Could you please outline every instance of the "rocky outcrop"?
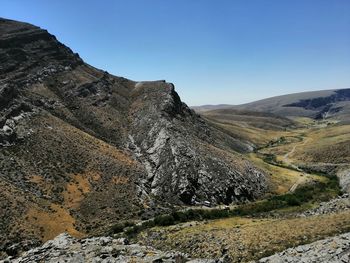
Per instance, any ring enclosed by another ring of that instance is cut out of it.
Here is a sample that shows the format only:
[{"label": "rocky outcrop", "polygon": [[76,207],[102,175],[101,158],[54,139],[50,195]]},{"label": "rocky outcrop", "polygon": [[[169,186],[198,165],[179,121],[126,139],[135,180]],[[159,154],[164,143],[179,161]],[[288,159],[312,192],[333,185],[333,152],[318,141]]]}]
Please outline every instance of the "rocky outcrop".
[{"label": "rocky outcrop", "polygon": [[173,200],[176,192],[183,203],[192,204],[203,201],[208,201],[212,203],[230,203],[258,197],[264,190],[266,186],[264,174],[232,151],[241,149],[234,139],[210,127],[207,123],[191,110],[181,101],[172,84],[161,81],[156,82],[138,82],[132,92],[133,101],[131,105],[131,127],[129,137],[129,148],[145,166],[148,178],[144,180],[143,185],[147,186],[151,194],[165,200]]},{"label": "rocky outcrop", "polygon": [[302,213],[301,216],[310,216],[326,214],[335,213],[346,210],[350,209],[350,195],[348,194],[343,194],[343,195],[331,200],[327,202],[322,202],[314,208],[309,210]]},{"label": "rocky outcrop", "polygon": [[43,80],[43,76],[57,73],[59,71],[67,70],[83,63],[81,59],[68,48],[56,40],[55,36],[51,35],[47,31],[35,26],[25,23],[0,18],[0,84],[12,80],[16,82],[15,84],[28,85],[32,82]]},{"label": "rocky outcrop", "polygon": [[36,83],[41,83],[51,76],[55,75],[60,72],[67,71],[83,63],[81,59],[68,48],[56,40],[55,36],[40,28],[29,24],[0,18],[0,119],[0,145],[7,146],[14,144],[17,139],[21,139],[23,136],[17,136],[17,132],[14,126],[17,124],[18,120],[26,116],[26,113],[33,111],[33,107],[28,103],[29,98],[23,99],[25,89]]},{"label": "rocky outcrop", "polygon": [[339,179],[339,184],[341,188],[342,191],[346,193],[350,194],[350,170],[349,168],[347,169],[341,169],[337,172],[337,176]]},{"label": "rocky outcrop", "polygon": [[127,262],[154,263],[159,262],[169,263],[173,262],[180,263],[184,262],[195,263],[223,263],[223,260],[197,259],[191,259],[188,255],[174,251],[162,252],[151,247],[143,246],[136,244],[129,244],[127,240],[123,238],[118,239],[114,239],[110,237],[97,237],[78,240],[64,233],[58,236],[54,239],[47,242],[41,246],[30,250],[24,253],[18,258],[14,258],[10,257],[0,262],[3,263],[19,263],[42,262],[49,263],[58,262],[77,263],[102,262],[100,263]]},{"label": "rocky outcrop", "polygon": [[284,251],[274,255],[259,260],[258,263],[285,263],[283,262],[296,263],[302,262],[307,263],[317,262],[330,263],[345,263],[350,262],[350,233],[346,233],[341,235],[314,242],[310,244],[299,246],[294,248],[290,248]]}]

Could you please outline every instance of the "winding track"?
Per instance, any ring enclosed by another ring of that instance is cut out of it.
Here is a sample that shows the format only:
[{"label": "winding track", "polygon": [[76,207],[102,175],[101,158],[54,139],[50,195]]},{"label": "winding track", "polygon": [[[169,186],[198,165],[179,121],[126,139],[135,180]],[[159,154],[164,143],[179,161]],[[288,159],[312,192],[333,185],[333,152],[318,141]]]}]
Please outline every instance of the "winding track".
[{"label": "winding track", "polygon": [[[304,145],[309,141],[309,138],[308,138],[304,140],[303,141],[300,145],[299,143],[293,146],[291,150],[284,155],[283,158],[284,163],[298,171],[302,172],[303,176],[307,176],[309,175],[302,170],[302,169],[297,166],[293,164],[289,158],[289,156],[293,154],[295,151],[297,147]],[[294,192],[297,188],[304,180],[301,176],[291,187],[289,190],[289,192]]]},{"label": "winding track", "polygon": [[304,140],[303,143],[294,145],[291,151],[287,152],[283,157],[283,160],[286,164],[291,166],[299,171],[303,171],[301,169],[293,164],[292,163],[290,159],[289,158],[290,155],[294,153],[297,147],[305,145],[310,139],[308,138]]}]

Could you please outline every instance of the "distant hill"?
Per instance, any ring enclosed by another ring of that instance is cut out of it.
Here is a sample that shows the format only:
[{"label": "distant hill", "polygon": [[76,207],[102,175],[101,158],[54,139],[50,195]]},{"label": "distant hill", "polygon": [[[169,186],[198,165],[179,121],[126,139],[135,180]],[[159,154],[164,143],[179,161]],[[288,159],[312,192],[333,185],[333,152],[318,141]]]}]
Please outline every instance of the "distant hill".
[{"label": "distant hill", "polygon": [[197,112],[203,112],[213,110],[229,108],[232,108],[232,105],[226,104],[220,104],[216,105],[208,105],[194,106],[190,107]]},{"label": "distant hill", "polygon": [[273,97],[241,105],[216,105],[192,107],[198,112],[206,112],[219,109],[226,109],[245,110],[272,113],[279,116],[292,118],[295,117],[309,117],[315,119],[327,119],[332,118],[344,122],[350,122],[350,89],[340,89],[338,90],[328,90],[316,91],[297,93]]},{"label": "distant hill", "polygon": [[229,108],[220,108],[222,109],[208,110],[199,112],[205,119],[228,133],[234,138],[243,142],[249,143],[254,148],[265,144],[272,140],[282,131],[295,127],[297,124],[290,119],[286,118],[270,113],[244,110],[240,110]]}]

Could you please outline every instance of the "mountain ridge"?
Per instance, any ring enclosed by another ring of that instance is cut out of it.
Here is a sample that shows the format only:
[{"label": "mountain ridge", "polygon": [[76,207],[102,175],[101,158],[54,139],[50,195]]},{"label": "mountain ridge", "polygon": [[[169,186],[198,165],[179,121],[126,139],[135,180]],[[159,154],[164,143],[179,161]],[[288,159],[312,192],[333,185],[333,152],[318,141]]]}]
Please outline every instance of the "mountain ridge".
[{"label": "mountain ridge", "polygon": [[105,231],[115,223],[124,220],[148,218],[165,211],[170,211],[174,206],[191,205],[206,201],[212,204],[238,202],[260,198],[268,189],[268,179],[265,173],[240,154],[251,150],[249,143],[238,140],[207,122],[181,101],[172,84],[164,81],[138,82],[115,76],[84,63],[80,57],[46,31],[32,25],[1,18],[0,26],[0,182],[4,190],[0,194],[1,236],[0,241],[2,250],[14,242],[28,239],[41,241],[50,239],[62,232],[66,231],[75,236],[85,236],[94,232]]}]

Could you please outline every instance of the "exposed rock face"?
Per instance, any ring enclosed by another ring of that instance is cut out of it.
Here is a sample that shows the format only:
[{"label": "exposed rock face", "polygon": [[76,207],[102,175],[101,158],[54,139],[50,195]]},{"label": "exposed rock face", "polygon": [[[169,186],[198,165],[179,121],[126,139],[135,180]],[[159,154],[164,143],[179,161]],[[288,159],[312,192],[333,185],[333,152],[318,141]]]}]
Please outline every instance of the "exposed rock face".
[{"label": "exposed rock face", "polygon": [[[183,203],[192,204],[198,201],[208,200],[213,203],[222,202],[228,203],[256,197],[264,190],[264,175],[250,164],[237,155],[227,154],[224,150],[233,151],[236,141],[210,127],[181,101],[172,84],[163,82],[140,82],[135,85],[132,95],[135,99],[131,105],[131,114],[132,118],[129,139],[129,147],[144,165],[147,171],[147,178],[144,182],[151,190],[152,194],[168,200],[174,199],[176,192]],[[232,170],[232,162],[236,162],[236,167]],[[247,173],[253,176],[246,177]],[[224,137],[224,142],[220,136]]]},{"label": "exposed rock face", "polygon": [[[46,240],[67,229],[73,234],[82,235],[124,219],[136,219],[150,211],[157,212],[160,206],[177,204],[193,204],[197,202],[227,203],[256,198],[265,192],[267,185],[264,173],[256,168],[238,153],[248,150],[250,146],[213,127],[192,111],[181,101],[172,84],[163,81],[137,82],[114,76],[85,64],[78,55],[57,41],[55,37],[46,31],[31,25],[0,18],[0,182],[4,190],[0,195],[0,200],[11,200],[6,205],[0,206],[0,214],[7,218],[0,218],[0,243],[5,243],[3,232],[12,240],[17,240],[29,235]],[[63,227],[53,230],[46,222],[62,222],[55,225]],[[23,231],[19,231],[19,225],[23,225]],[[18,225],[9,223],[18,221]]]},{"label": "exposed rock face", "polygon": [[52,263],[56,262],[79,263],[99,262],[104,263],[121,262],[134,262],[151,263],[160,262],[169,263],[173,262],[180,263],[184,262],[195,263],[223,263],[223,260],[195,259],[190,259],[188,255],[174,251],[165,252],[157,250],[151,247],[141,246],[137,244],[128,244],[127,240],[123,239],[114,239],[110,237],[100,237],[78,240],[64,233],[47,242],[42,246],[30,250],[26,252],[19,258],[9,258],[0,262],[4,263],[7,262],[20,263],[39,262]]},{"label": "exposed rock face", "polygon": [[[38,80],[33,77],[28,79],[28,74],[32,73],[39,77],[55,73],[59,70],[66,70],[70,67],[74,67],[77,65],[82,64],[82,60],[67,47],[57,41],[55,37],[44,30],[32,25],[4,19],[0,18],[1,27],[0,28],[0,59],[1,63],[0,70],[1,80],[6,78],[6,82],[13,80],[17,84],[25,85],[31,81],[35,82]],[[7,94],[17,93],[10,90]],[[44,69],[43,65],[51,67]],[[2,98],[3,103],[6,98]],[[42,69],[38,71],[39,67]]]},{"label": "exposed rock face", "polygon": [[350,194],[350,169],[343,169],[338,172],[337,175],[339,179],[339,184],[343,192]]},{"label": "exposed rock face", "polygon": [[77,54],[74,54],[69,48],[58,42],[54,36],[36,26],[0,18],[0,109],[1,113],[0,118],[0,145],[5,146],[11,145],[17,139],[22,137],[17,136],[15,125],[17,121],[33,110],[27,99],[21,98],[23,94],[24,88],[31,86],[34,83],[41,83],[44,79],[48,77],[69,69],[83,63]]},{"label": "exposed rock face", "polygon": [[337,213],[337,212],[346,210],[350,209],[350,195],[348,194],[343,194],[343,195],[329,201],[320,203],[318,206],[312,209],[302,213],[302,216],[308,216],[326,214],[333,213]]},{"label": "exposed rock face", "polygon": [[282,252],[266,258],[261,259],[257,262],[266,263],[282,263],[286,262],[295,263],[303,262],[308,263],[314,262],[335,263],[345,263],[350,262],[350,233],[346,233],[341,235],[326,239],[314,242],[310,244],[300,246],[293,248],[288,249]]}]

